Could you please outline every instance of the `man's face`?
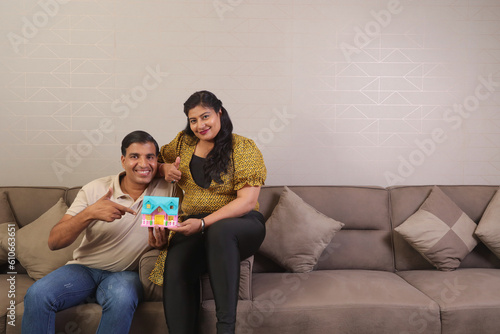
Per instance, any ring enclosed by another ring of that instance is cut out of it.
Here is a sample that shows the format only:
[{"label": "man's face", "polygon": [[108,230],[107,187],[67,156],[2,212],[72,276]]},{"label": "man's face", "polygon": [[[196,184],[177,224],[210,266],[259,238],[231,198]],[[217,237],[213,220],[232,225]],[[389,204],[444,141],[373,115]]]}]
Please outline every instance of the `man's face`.
[{"label": "man's face", "polygon": [[154,144],[150,142],[145,143],[132,143],[126,150],[126,156],[121,157],[122,166],[126,172],[126,176],[130,182],[137,184],[146,185],[150,183],[156,174],[157,168],[157,163],[156,148]]}]

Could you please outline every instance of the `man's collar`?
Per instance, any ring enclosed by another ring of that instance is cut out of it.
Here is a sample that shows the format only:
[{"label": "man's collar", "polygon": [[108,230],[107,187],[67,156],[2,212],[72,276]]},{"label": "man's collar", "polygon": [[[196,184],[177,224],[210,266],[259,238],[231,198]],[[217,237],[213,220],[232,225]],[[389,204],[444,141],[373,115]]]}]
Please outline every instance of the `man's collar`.
[{"label": "man's collar", "polygon": [[[125,197],[123,196],[130,197],[130,195],[126,194],[122,191],[120,183],[123,179],[127,173],[124,171],[114,177],[113,182],[113,190],[114,188],[113,196],[116,198]],[[142,193],[138,200],[141,200],[145,195],[149,195],[149,193],[151,193],[154,188],[155,184],[160,180],[158,179],[153,179]]]}]

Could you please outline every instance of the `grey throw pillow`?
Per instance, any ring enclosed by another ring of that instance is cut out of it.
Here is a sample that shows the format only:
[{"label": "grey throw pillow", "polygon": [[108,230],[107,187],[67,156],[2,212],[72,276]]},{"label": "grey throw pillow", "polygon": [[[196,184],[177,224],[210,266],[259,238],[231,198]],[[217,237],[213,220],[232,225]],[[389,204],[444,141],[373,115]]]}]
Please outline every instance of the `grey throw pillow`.
[{"label": "grey throw pillow", "polygon": [[474,234],[477,225],[438,187],[434,186],[430,194],[418,210],[405,221],[395,229],[405,240],[427,260],[438,269],[445,271],[449,271],[458,268],[461,262],[473,249],[478,244]]},{"label": "grey throw pillow", "polygon": [[475,235],[500,259],[500,191],[497,190],[494,196],[488,205],[475,231]]},{"label": "grey throw pillow", "polygon": [[266,237],[259,251],[266,256],[289,271],[299,273],[304,273],[312,271],[318,260],[321,254],[331,241],[334,236],[344,225],[344,224],[324,215],[305,202],[287,187],[285,187],[281,195],[278,203],[266,223]]}]

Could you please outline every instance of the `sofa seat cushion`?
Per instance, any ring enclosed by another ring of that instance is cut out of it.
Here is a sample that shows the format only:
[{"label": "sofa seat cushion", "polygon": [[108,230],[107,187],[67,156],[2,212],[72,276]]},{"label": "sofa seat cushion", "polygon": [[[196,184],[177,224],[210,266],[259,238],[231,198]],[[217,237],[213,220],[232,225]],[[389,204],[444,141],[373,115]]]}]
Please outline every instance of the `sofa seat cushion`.
[{"label": "sofa seat cushion", "polygon": [[[100,320],[102,312],[102,307],[95,303],[87,303],[71,307],[56,313],[55,322],[55,333],[67,333],[90,334],[96,333]],[[24,310],[25,306],[23,301],[16,306],[16,327],[7,326],[6,334],[21,334],[21,325],[24,314]]]},{"label": "sofa seat cushion", "polygon": [[450,272],[424,270],[399,272],[398,274],[412,285],[434,300],[440,306],[442,323],[442,334],[478,333],[487,334],[497,333],[500,326],[500,270],[496,269],[466,268]]},{"label": "sofa seat cushion", "polygon": [[[11,299],[16,301],[16,304],[22,302],[26,293],[29,288],[35,281],[26,274],[17,274],[13,275],[5,274],[0,274],[0,294],[5,297],[0,300],[0,316],[4,315],[9,303]],[[15,286],[11,286],[11,283],[15,283]],[[10,294],[13,289],[15,293]]]},{"label": "sofa seat cushion", "polygon": [[[0,328],[19,328],[20,333],[21,322],[19,316],[19,310],[18,305],[23,302],[24,297],[28,289],[35,281],[26,274],[20,274],[12,275],[2,274],[0,277],[0,293],[2,297],[0,300]],[[15,301],[16,306],[14,318],[8,316],[12,313],[8,308],[11,307],[11,300]],[[6,324],[10,321],[15,321],[12,323],[16,326],[8,325]],[[12,287],[11,283],[15,283]]]},{"label": "sofa seat cushion", "polygon": [[[55,328],[55,333],[69,333],[92,334],[96,333],[102,314],[102,307],[96,303],[91,302],[71,307],[56,313]],[[129,334],[158,333],[168,333],[164,315],[162,302],[140,302],[135,311]],[[21,324],[24,311],[24,302],[17,304],[16,315],[16,327],[7,326],[7,334],[21,334]]]},{"label": "sofa seat cushion", "polygon": [[[264,333],[279,329],[281,333],[330,333],[334,328],[337,333],[398,333],[412,330],[411,324],[418,320],[420,314],[424,312],[428,314],[425,324],[425,333],[440,333],[439,310],[437,304],[397,275],[389,272],[362,270],[325,270],[306,273],[253,273],[253,304],[250,310],[239,308],[239,320],[242,327],[257,333]],[[416,325],[414,331],[420,328]]]}]

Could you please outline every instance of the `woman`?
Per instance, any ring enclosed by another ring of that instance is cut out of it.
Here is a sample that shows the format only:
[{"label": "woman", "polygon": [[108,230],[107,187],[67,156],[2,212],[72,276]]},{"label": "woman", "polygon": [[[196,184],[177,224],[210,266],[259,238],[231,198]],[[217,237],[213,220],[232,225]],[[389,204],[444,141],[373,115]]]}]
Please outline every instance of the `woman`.
[{"label": "woman", "polygon": [[258,195],[266,177],[266,170],[261,153],[252,140],[232,133],[233,126],[227,112],[215,95],[207,91],[193,93],[184,104],[184,112],[188,119],[187,127],[178,134],[174,140],[161,148],[159,162],[163,164],[159,167],[160,173],[168,182],[177,182],[184,191],[182,206],[182,221],[179,227],[170,229],[168,252],[163,251],[151,276],[152,281],[161,285],[161,273],[164,266],[163,284],[165,316],[170,334],[197,333],[200,294],[199,276],[208,271],[216,305],[217,334],[234,333],[238,298],[240,261],[254,254],[260,246],[265,236],[264,217],[258,211]]}]

